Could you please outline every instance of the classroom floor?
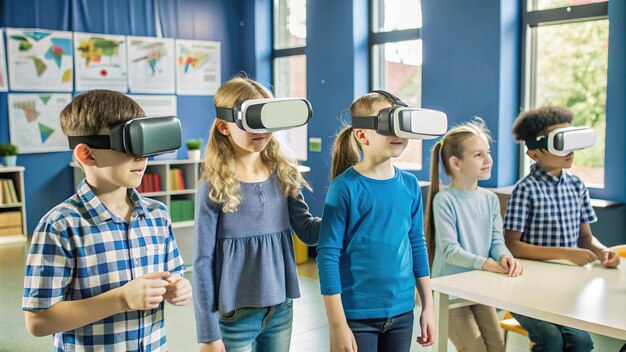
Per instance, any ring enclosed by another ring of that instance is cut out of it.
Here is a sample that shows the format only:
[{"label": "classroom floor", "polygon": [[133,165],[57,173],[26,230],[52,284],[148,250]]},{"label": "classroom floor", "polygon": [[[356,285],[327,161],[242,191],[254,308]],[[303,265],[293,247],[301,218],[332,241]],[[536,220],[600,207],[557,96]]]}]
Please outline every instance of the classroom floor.
[{"label": "classroom floor", "polygon": [[[0,352],[35,352],[52,350],[52,337],[35,338],[29,335],[25,328],[21,306],[24,266],[27,250],[27,244],[0,245]],[[302,297],[294,301],[294,320],[291,352],[316,352],[328,350],[328,329],[322,297],[319,292],[316,266],[313,260],[298,267]],[[197,351],[195,340],[195,326],[192,303],[182,307],[175,307],[166,304],[166,324],[169,350],[174,352],[183,351]],[[595,351],[606,352],[618,351],[622,343],[609,338],[593,335]],[[507,348],[508,352],[521,352],[528,351],[528,340],[518,335],[511,334]],[[416,343],[411,351],[430,351],[430,348],[421,348]],[[455,351],[454,347],[449,342],[449,351]],[[191,273],[187,273],[187,278],[191,280]]]}]

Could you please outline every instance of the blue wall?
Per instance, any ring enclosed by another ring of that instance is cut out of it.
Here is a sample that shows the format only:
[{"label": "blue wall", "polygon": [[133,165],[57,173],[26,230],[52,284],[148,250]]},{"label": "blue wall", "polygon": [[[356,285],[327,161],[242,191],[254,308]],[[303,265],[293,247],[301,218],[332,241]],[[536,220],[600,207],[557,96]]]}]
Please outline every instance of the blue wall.
[{"label": "blue wall", "polygon": [[[19,27],[115,34],[156,36],[153,0],[108,1],[104,0],[0,0],[0,27]],[[239,2],[220,0],[209,1],[205,0],[159,0],[163,36],[184,39],[213,40],[222,42],[222,78],[226,79],[238,71],[241,48],[239,38],[239,20],[241,11]],[[22,154],[18,156],[18,164],[26,168],[25,179],[28,225],[28,232],[32,231],[37,222],[51,207],[65,199],[73,193],[73,181],[71,169],[68,165],[71,160],[70,151],[53,153]],[[215,115],[212,98],[207,96],[177,96],[178,114],[183,124],[183,139],[201,137],[206,138]],[[7,93],[0,93],[0,143],[9,143]],[[178,155],[184,157],[186,151],[183,146]]]}]

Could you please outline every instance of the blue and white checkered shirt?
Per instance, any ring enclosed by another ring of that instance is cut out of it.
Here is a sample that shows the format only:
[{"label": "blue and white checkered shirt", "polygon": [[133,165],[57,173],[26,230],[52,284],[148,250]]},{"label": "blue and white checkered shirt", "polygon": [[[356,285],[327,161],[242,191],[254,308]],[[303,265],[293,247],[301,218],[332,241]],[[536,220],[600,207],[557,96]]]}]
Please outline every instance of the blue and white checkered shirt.
[{"label": "blue and white checkered shirt", "polygon": [[578,177],[568,174],[564,169],[559,178],[548,173],[535,164],[531,168],[531,173],[517,183],[508,200],[505,214],[504,227],[507,230],[522,232],[521,240],[529,244],[541,246],[564,247],[578,247],[580,224],[596,222],[597,218],[591,204],[588,190],[584,184]]},{"label": "blue and white checkered shirt", "polygon": [[[175,241],[167,209],[162,203],[141,197],[134,189],[129,189],[128,194],[134,206],[129,222],[114,214],[99,200],[84,179],[77,188],[77,193],[48,212],[39,222],[33,234],[25,272],[23,310],[44,310],[61,301],[78,300],[89,298],[121,286],[147,273],[161,271],[182,274],[185,268]],[[55,351],[167,351],[164,321],[164,307],[162,303],[158,308],[144,311],[129,311],[117,314],[77,329],[54,334]]]}]

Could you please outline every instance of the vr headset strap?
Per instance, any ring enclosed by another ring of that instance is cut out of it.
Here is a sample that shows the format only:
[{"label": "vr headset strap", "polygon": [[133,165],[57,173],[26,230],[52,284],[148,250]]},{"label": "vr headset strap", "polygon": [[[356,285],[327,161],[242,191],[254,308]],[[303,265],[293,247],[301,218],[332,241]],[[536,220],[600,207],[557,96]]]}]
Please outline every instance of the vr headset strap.
[{"label": "vr headset strap", "polygon": [[73,150],[77,145],[82,143],[87,145],[92,148],[97,149],[111,149],[110,135],[92,135],[90,136],[69,136],[68,138],[69,144],[69,148]]},{"label": "vr headset strap", "polygon": [[548,148],[547,143],[547,137],[543,136],[545,137],[540,137],[537,139],[530,139],[525,141],[526,145],[526,147],[530,150],[542,149],[546,149]]},{"label": "vr headset strap", "polygon": [[235,117],[235,110],[233,109],[219,107],[215,107],[216,111],[216,116],[217,118],[231,122],[236,122]]},{"label": "vr headset strap", "polygon": [[366,129],[377,130],[378,126],[378,117],[376,116],[365,116],[363,117],[352,117],[352,127],[355,128]]},{"label": "vr headset strap", "polygon": [[382,95],[394,101],[394,105],[399,106],[407,107],[409,106],[398,97],[386,91],[382,90],[375,90],[371,92],[373,93],[377,93]]}]

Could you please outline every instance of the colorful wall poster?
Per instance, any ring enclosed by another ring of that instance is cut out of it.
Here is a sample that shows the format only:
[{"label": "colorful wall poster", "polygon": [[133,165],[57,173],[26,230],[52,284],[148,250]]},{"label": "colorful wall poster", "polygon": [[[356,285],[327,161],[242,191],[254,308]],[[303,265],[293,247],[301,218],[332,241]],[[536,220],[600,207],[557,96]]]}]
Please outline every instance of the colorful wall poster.
[{"label": "colorful wall poster", "polygon": [[126,37],[122,35],[108,35],[102,34],[80,33],[74,32],[74,46],[75,52],[74,56],[76,72],[76,91],[82,91],[93,89],[109,89],[119,91],[125,93],[127,90],[127,69],[126,46]]},{"label": "colorful wall poster", "polygon": [[126,95],[134,100],[139,104],[146,114],[146,116],[162,116],[177,115],[177,101],[175,95],[136,95],[129,94]]},{"label": "colorful wall poster", "polygon": [[128,68],[128,85],[131,93],[150,93],[175,94],[175,77],[174,64],[175,60],[174,39],[167,38],[143,37],[127,36]]},{"label": "colorful wall poster", "polygon": [[68,151],[69,147],[67,138],[63,133],[61,129],[59,116],[62,109],[70,102],[72,98],[71,94],[67,94],[39,93],[40,94],[8,94],[10,137],[10,141],[18,147],[20,153],[32,153],[62,151]]},{"label": "colorful wall poster", "polygon": [[211,41],[181,40],[176,39],[176,86],[177,94],[186,95],[214,95],[221,83],[221,51],[220,42]]},{"label": "colorful wall poster", "polygon": [[14,91],[40,91],[71,92],[73,88],[73,69],[72,32],[54,31],[39,29],[7,28],[7,51],[10,89]]},{"label": "colorful wall poster", "polygon": [[0,91],[4,92],[9,90],[8,89],[7,74],[6,65],[5,50],[4,41],[4,37],[2,29],[0,29]]}]

